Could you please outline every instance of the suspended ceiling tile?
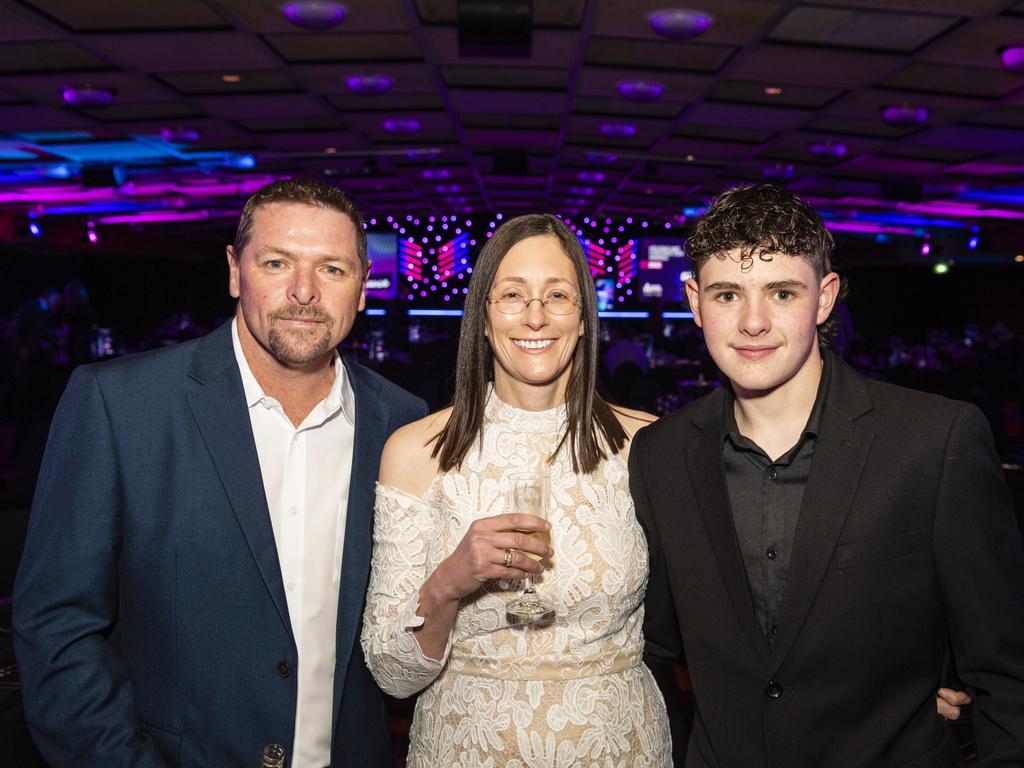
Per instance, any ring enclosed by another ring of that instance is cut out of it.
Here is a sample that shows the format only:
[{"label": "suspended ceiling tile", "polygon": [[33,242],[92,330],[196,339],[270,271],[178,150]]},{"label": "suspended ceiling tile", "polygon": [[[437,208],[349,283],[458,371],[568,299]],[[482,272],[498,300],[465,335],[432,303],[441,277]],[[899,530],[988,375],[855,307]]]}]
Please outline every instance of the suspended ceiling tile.
[{"label": "suspended ceiling tile", "polygon": [[896,176],[916,176],[930,173],[942,169],[945,164],[936,162],[888,156],[866,155],[846,162],[843,166],[844,171],[875,173]]},{"label": "suspended ceiling tile", "polygon": [[946,126],[923,131],[907,140],[909,144],[957,149],[967,147],[984,147],[989,152],[1006,152],[1024,149],[1024,131],[964,126]]},{"label": "suspended ceiling tile", "polygon": [[982,112],[978,114],[966,122],[972,125],[994,127],[1024,129],[1024,106],[1005,106]]},{"label": "suspended ceiling tile", "polygon": [[859,88],[873,83],[893,70],[905,61],[905,57],[888,54],[855,52],[846,50],[824,50],[813,48],[774,44],[765,44],[758,46],[740,60],[730,72],[731,77],[738,80],[758,81],[783,87],[790,85],[814,86],[826,88]]},{"label": "suspended ceiling tile", "polygon": [[1004,4],[1006,0],[815,0],[816,4],[823,5],[865,8],[883,11],[887,10],[967,16],[976,16],[991,13]]},{"label": "suspended ceiling tile", "polygon": [[105,59],[91,53],[72,41],[64,40],[20,42],[7,42],[0,46],[0,72],[5,73],[61,71],[101,70],[110,69],[113,65]]},{"label": "suspended ceiling tile", "polygon": [[561,115],[565,112],[566,104],[565,94],[547,90],[539,91],[497,92],[486,90],[458,89],[450,93],[451,102],[457,113],[480,113],[542,115]]},{"label": "suspended ceiling tile", "polygon": [[291,132],[298,133],[312,131],[332,131],[343,132],[349,130],[349,124],[340,117],[331,115],[291,116],[279,116],[275,114],[268,116],[252,115],[254,116],[232,115],[233,120],[252,133],[266,133]]},{"label": "suspended ceiling tile", "polygon": [[[584,0],[543,0],[545,1],[532,3],[532,23],[537,26],[577,26],[582,21]],[[415,0],[415,6],[421,20],[427,24],[455,24],[458,18],[457,7],[457,0]]]},{"label": "suspended ceiling tile", "polygon": [[713,73],[718,72],[737,49],[730,45],[692,43],[682,45],[677,41],[656,40],[639,45],[633,40],[626,38],[600,37],[595,36],[590,38],[585,60],[587,64],[619,67]]},{"label": "suspended ceiling tile", "polygon": [[[743,44],[749,37],[757,34],[779,9],[782,3],[753,1],[743,2],[721,2],[717,0],[687,0],[685,7],[692,10],[701,11],[713,17],[713,23],[697,40],[702,43],[725,43],[731,45]],[[673,5],[662,0],[602,0],[596,7],[594,34],[661,40],[652,30],[649,19],[651,13]],[[671,44],[679,46],[687,45],[686,41],[672,40]]]},{"label": "suspended ceiling tile", "polygon": [[171,120],[182,119],[202,116],[201,112],[191,105],[180,101],[162,101],[154,103],[128,103],[116,104],[104,108],[82,109],[82,112],[101,122],[135,121],[156,119]]},{"label": "suspended ceiling tile", "polygon": [[518,67],[520,68],[491,67],[448,66],[441,70],[447,86],[453,88],[487,88],[517,90],[542,88],[560,90],[568,88],[570,71],[565,69]]},{"label": "suspended ceiling tile", "polygon": [[[709,99],[717,101],[749,103],[778,107],[796,107],[812,109],[820,109],[843,93],[841,89],[790,85],[782,88],[768,86],[762,82],[724,80],[717,83],[708,93]],[[781,89],[781,93],[773,92]]]},{"label": "suspended ceiling tile", "polygon": [[218,70],[227,73],[255,69],[268,69],[279,65],[279,61],[266,46],[246,35],[236,32],[181,32],[183,33],[120,34],[89,35],[84,38],[103,51],[114,61],[127,68],[149,71],[169,72]]},{"label": "suspended ceiling tile", "polygon": [[405,61],[422,61],[422,53],[414,37],[410,33],[364,32],[356,34],[350,33],[276,34],[266,36],[267,42],[284,60],[295,63],[310,62]]},{"label": "suspended ceiling tile", "polygon": [[755,126],[767,130],[791,130],[804,124],[814,113],[807,110],[741,105],[713,102],[705,102],[694,106],[688,115],[694,122],[708,124]]},{"label": "suspended ceiling tile", "polygon": [[10,0],[0,0],[0,18],[3,22],[0,26],[0,42],[27,40],[39,41],[54,38],[64,37],[64,32],[56,25],[25,7]]},{"label": "suspended ceiling tile", "polygon": [[90,0],[86,3],[79,0],[25,0],[28,4],[77,32],[95,31],[215,28],[228,26],[226,21],[202,0],[132,0],[128,3],[121,0]]},{"label": "suspended ceiling tile", "polygon": [[675,129],[674,135],[753,144],[759,144],[769,140],[777,131],[742,125],[735,125],[727,126],[696,123],[688,113],[686,121]]},{"label": "suspended ceiling tile", "polygon": [[433,111],[443,110],[444,105],[439,95],[435,93],[394,93],[371,97],[357,96],[350,94],[331,95],[327,96],[328,101],[339,110],[345,113],[356,112],[380,112],[387,111],[391,112],[412,110]]},{"label": "suspended ceiling tile", "polygon": [[[661,104],[667,102],[681,103],[701,96],[712,82],[712,78],[702,75],[665,71],[659,72],[653,75],[646,70],[586,66],[581,69],[575,92],[577,97],[600,97],[614,99],[626,106],[638,104]],[[663,89],[662,95],[656,100],[649,102],[641,102],[631,101],[619,93],[620,84],[638,81],[660,85]]]},{"label": "suspended ceiling tile", "polygon": [[805,124],[804,128],[808,130],[850,135],[899,139],[920,130],[918,126],[906,126],[889,124],[884,122],[880,114],[874,119],[854,118],[830,115],[824,115],[813,119]]},{"label": "suspended ceiling tile", "polygon": [[720,142],[704,139],[681,137],[672,137],[660,143],[657,148],[658,157],[668,156],[682,159],[692,155],[694,161],[702,162],[710,160],[733,160],[744,156],[755,150],[755,145],[748,145],[731,142]]},{"label": "suspended ceiling tile", "polygon": [[575,30],[569,31],[546,29],[533,29],[531,50],[529,58],[465,56],[460,55],[457,39],[457,29],[449,27],[425,27],[424,32],[426,43],[436,62],[442,66],[496,66],[519,67],[570,67],[574,64],[580,39],[579,33]]},{"label": "suspended ceiling tile", "polygon": [[980,98],[999,98],[1008,94],[1024,85],[1020,75],[971,67],[952,66],[926,63],[913,63],[879,83],[884,87],[931,93],[946,94]]},{"label": "suspended ceiling tile", "polygon": [[298,87],[285,70],[280,69],[250,70],[236,74],[238,81],[225,81],[222,72],[183,72],[157,74],[158,78],[183,94],[190,95],[215,94],[236,94],[260,92],[277,92],[298,91]]},{"label": "suspended ceiling tile", "polygon": [[513,147],[549,151],[556,146],[557,132],[553,131],[522,130],[482,129],[466,129],[466,141],[476,150],[483,147],[498,148]]},{"label": "suspended ceiling tile", "polygon": [[879,50],[900,53],[910,53],[944,33],[959,22],[958,16],[941,16],[806,6],[797,6],[770,32],[768,39],[772,41],[831,47],[837,46],[865,50]]},{"label": "suspended ceiling tile", "polygon": [[307,94],[274,94],[272,95],[200,96],[194,97],[191,101],[212,116],[231,118],[290,117],[331,116],[334,111],[321,99]]},{"label": "suspended ceiling tile", "polygon": [[946,64],[1001,70],[1000,49],[1010,43],[1019,43],[1024,40],[1024,18],[1000,16],[996,18],[980,19],[964,25],[927,48],[920,55],[920,60]]},{"label": "suspended ceiling tile", "polygon": [[615,99],[577,96],[572,102],[572,112],[583,114],[601,114],[608,115],[610,119],[615,116],[626,118],[632,116],[658,118],[675,118],[685,105],[681,102],[669,101],[635,102],[619,98]]},{"label": "suspended ceiling tile", "polygon": [[67,110],[53,109],[46,107],[31,105],[16,105],[14,106],[0,106],[0,123],[6,131],[44,131],[66,129],[88,128],[95,125],[93,121]]}]

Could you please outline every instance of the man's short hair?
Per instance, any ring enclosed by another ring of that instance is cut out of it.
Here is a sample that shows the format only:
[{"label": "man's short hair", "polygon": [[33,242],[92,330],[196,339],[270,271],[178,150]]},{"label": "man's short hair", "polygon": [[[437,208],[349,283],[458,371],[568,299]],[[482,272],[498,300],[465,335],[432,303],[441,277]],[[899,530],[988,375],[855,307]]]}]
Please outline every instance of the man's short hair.
[{"label": "man's short hair", "polygon": [[[716,197],[687,240],[686,249],[698,282],[701,269],[711,258],[723,258],[726,253],[738,248],[741,267],[748,270],[756,259],[770,262],[773,254],[783,254],[804,259],[811,265],[819,279],[832,271],[832,259],[835,249],[834,239],[815,210],[785,187],[773,183],[730,188]],[[819,328],[819,341],[823,347],[827,347],[836,330],[837,309],[846,295],[846,284],[843,280],[832,314]]]},{"label": "man's short hair", "polygon": [[367,240],[363,218],[355,204],[337,187],[314,179],[302,178],[291,178],[273,182],[264,186],[249,198],[243,208],[233,244],[236,255],[240,256],[249,241],[256,212],[262,206],[274,203],[294,203],[314,206],[336,211],[345,215],[352,221],[355,230],[357,253],[365,276],[369,271],[369,261],[367,253]]}]

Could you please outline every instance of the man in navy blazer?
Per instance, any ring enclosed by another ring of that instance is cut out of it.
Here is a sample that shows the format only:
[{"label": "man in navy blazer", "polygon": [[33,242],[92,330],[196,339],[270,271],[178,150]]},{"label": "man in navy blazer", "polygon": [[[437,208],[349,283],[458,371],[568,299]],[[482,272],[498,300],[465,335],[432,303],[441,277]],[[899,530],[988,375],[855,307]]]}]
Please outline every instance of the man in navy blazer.
[{"label": "man in navy blazer", "polygon": [[[381,448],[393,430],[427,413],[423,402],[335,352],[363,305],[368,263],[362,217],[340,191],[318,181],[292,180],[270,184],[248,200],[228,259],[231,294],[239,300],[235,320],[198,341],[77,369],[55,416],[33,505],[30,527],[15,589],[14,627],[27,719],[38,746],[51,766],[155,767],[161,766],[256,766],[267,744],[282,744],[293,768],[392,765],[383,698],[366,669],[358,638],[370,562],[374,488]],[[330,531],[323,541],[283,533],[299,520],[308,532]],[[312,562],[322,563],[323,578],[300,582]],[[326,681],[300,673],[327,668]],[[335,596],[321,606],[314,603],[320,595]],[[291,503],[308,491],[306,505]]]}]

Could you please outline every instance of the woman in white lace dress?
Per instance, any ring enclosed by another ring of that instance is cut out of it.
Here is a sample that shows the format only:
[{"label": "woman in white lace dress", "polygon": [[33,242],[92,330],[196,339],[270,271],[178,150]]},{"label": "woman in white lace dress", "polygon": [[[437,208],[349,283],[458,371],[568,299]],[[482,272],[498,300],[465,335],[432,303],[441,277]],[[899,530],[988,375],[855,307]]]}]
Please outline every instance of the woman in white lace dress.
[{"label": "woman in white lace dress", "polygon": [[[626,454],[632,433],[653,417],[611,407],[594,393],[598,355],[598,323],[594,285],[580,243],[556,217],[535,215],[513,219],[498,229],[483,250],[470,283],[460,340],[453,406],[397,431],[383,452],[377,500],[374,556],[362,641],[369,668],[384,691],[402,697],[420,692],[410,736],[409,767],[506,767],[670,766],[671,749],[664,700],[642,660],[643,596],[648,574],[646,539],[635,518],[626,475]],[[549,474],[550,547],[525,532],[548,529],[545,520],[508,509],[509,475],[541,467]],[[535,575],[540,596],[556,607],[557,620],[539,627],[510,626],[505,608],[527,574]]]}]

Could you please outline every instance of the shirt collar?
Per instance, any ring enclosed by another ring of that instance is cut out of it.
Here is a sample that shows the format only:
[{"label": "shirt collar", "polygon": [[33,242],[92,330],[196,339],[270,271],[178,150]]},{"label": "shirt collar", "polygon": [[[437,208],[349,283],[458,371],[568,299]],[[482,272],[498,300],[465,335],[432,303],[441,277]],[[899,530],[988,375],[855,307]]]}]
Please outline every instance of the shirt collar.
[{"label": "shirt collar", "polygon": [[[830,353],[824,352],[822,356],[822,371],[813,407],[801,435],[801,439],[808,437],[818,437],[820,433],[820,427],[832,375],[832,361]],[[735,394],[730,384],[724,388],[723,409],[724,426],[723,440],[730,439],[735,444],[742,438],[735,417]]]},{"label": "shirt collar", "polygon": [[[332,361],[335,377],[330,390],[327,395],[313,410],[322,409],[325,419],[340,410],[348,422],[354,425],[354,394],[347,379],[345,367],[337,350],[334,350]],[[251,409],[265,399],[269,401],[274,399],[267,396],[252,372],[242,349],[237,329],[237,317],[231,321],[232,346],[240,372],[247,408]]]}]

